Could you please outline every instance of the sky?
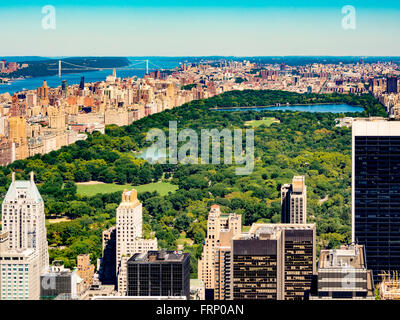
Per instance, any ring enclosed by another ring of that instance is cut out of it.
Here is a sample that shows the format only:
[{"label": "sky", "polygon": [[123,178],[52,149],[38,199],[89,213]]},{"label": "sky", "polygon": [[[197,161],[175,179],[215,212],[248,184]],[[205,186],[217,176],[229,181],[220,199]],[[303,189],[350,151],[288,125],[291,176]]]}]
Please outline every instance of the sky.
[{"label": "sky", "polygon": [[[331,0],[240,0],[175,0],[166,1],[156,0],[44,0],[0,0],[0,56],[32,55],[47,56],[203,56],[218,55],[251,56],[327,55],[336,56],[400,56],[400,42],[398,38],[400,27],[400,1],[390,0],[347,0],[343,1]],[[344,29],[342,21],[348,14],[341,11],[346,4],[355,8],[355,27]],[[55,10],[55,29],[48,28],[51,23],[48,12],[42,13],[43,6],[53,6]]]}]

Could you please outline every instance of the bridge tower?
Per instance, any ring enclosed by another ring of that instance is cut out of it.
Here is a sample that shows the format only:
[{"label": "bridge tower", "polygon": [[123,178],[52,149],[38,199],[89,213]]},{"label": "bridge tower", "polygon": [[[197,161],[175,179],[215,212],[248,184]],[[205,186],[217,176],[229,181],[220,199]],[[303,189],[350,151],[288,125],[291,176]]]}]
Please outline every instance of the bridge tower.
[{"label": "bridge tower", "polygon": [[61,77],[61,71],[62,73],[61,66],[61,62],[63,61],[59,60],[58,63],[58,76]]}]

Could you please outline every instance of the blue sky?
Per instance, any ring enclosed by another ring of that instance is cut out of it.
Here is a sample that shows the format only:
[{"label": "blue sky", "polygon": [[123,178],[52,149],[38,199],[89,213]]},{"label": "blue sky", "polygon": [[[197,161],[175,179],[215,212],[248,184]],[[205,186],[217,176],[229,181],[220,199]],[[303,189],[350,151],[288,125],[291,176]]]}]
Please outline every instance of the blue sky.
[{"label": "blue sky", "polygon": [[[140,1],[118,0],[45,0],[0,0],[0,23],[1,37],[0,56],[13,55],[42,55],[46,56],[93,55],[118,55],[122,56],[155,55],[177,56],[190,55],[343,55],[400,55],[400,42],[398,36],[400,29],[400,1],[386,0],[375,1],[367,0],[342,1],[330,0],[310,1],[300,0],[283,0],[269,1],[249,0],[245,1],[229,0],[212,1],[208,0],[169,1],[151,0]],[[42,20],[44,16],[41,11],[44,5],[53,5],[56,10],[56,30],[46,30],[42,28]],[[356,10],[356,29],[346,30],[342,28],[343,15],[341,10],[344,5],[353,5]]]}]

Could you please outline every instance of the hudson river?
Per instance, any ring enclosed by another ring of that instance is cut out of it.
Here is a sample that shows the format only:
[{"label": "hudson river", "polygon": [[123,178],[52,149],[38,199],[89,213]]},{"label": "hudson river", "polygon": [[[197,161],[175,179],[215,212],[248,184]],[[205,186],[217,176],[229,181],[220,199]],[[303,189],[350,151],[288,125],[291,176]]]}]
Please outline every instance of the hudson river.
[{"label": "hudson river", "polygon": [[[58,75],[41,77],[29,78],[21,80],[14,80],[6,84],[0,84],[0,94],[2,93],[9,92],[11,96],[13,93],[21,91],[25,89],[30,90],[35,89],[42,86],[43,80],[46,80],[49,87],[57,87],[61,85],[62,80],[67,80],[67,85],[80,84],[81,75],[85,77],[85,82],[93,82],[104,81],[108,75],[112,74],[112,70],[103,70],[101,71],[94,71],[70,74],[63,74],[60,78]],[[180,61],[171,59],[165,59],[154,57],[149,57],[148,56],[149,61],[164,69],[172,69],[178,66]],[[123,78],[136,76],[139,77],[143,77],[145,73],[145,70],[120,70],[116,69],[117,77]],[[137,63],[137,60],[145,60],[147,57],[139,58],[129,58],[133,63]],[[138,64],[132,68],[145,68],[145,63]],[[150,63],[149,64],[149,72],[153,71],[155,67]]]}]

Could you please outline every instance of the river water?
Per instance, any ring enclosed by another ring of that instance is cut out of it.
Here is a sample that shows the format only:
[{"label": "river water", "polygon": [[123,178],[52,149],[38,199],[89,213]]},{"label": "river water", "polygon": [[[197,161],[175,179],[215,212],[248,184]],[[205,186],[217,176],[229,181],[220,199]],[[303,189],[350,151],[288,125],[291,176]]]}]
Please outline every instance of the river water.
[{"label": "river water", "polygon": [[[103,81],[108,75],[112,74],[112,70],[102,70],[100,71],[95,71],[67,74],[57,77],[59,75],[30,78],[19,80],[14,80],[6,84],[0,84],[0,94],[2,93],[9,92],[11,96],[13,93],[21,91],[25,89],[31,90],[42,86],[43,81],[46,80],[49,87],[57,87],[61,85],[62,80],[67,80],[67,85],[80,84],[81,75],[85,77],[85,82],[92,82]],[[181,61],[177,59],[153,57],[133,57],[128,59],[133,63],[138,63],[138,60],[144,60],[149,59],[149,71],[151,72],[156,67],[151,63],[153,63],[163,69],[172,69],[178,66]],[[142,78],[145,74],[145,70],[120,70],[116,70],[117,77],[123,78],[136,76]],[[145,62],[138,64],[133,67],[135,68],[145,68]]]}]

